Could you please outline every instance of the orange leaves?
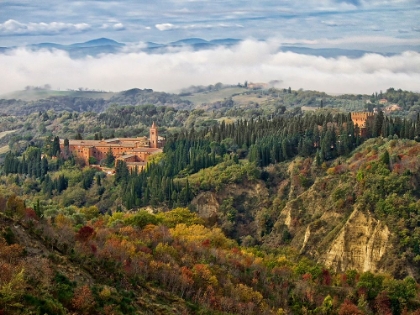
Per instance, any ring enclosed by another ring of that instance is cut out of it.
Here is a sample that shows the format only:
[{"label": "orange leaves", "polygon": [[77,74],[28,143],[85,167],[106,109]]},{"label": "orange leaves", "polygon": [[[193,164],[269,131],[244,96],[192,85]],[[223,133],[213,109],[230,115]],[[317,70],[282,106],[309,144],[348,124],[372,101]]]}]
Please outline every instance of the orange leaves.
[{"label": "orange leaves", "polygon": [[340,307],[338,314],[341,315],[363,315],[364,313],[358,309],[356,305],[351,302],[351,301],[346,299],[342,305]]},{"label": "orange leaves", "polygon": [[195,283],[200,284],[203,286],[212,285],[212,286],[216,286],[218,285],[218,281],[216,277],[212,274],[212,272],[207,265],[203,264],[197,264],[193,266],[192,271],[194,278]]},{"label": "orange leaves", "polygon": [[302,279],[305,281],[311,281],[312,279],[312,275],[310,273],[306,273],[302,275]]},{"label": "orange leaves", "polygon": [[189,286],[193,284],[194,282],[193,277],[193,273],[188,267],[184,266],[182,267],[181,268],[181,280],[184,285]]},{"label": "orange leaves", "polygon": [[413,147],[408,150],[407,155],[417,157],[420,155],[420,145],[417,145]]},{"label": "orange leaves", "polygon": [[7,245],[6,241],[2,238],[0,238],[0,259],[5,261],[9,263],[10,264],[16,264],[18,260],[18,258],[22,255],[24,248],[18,244]]},{"label": "orange leaves", "polygon": [[76,288],[74,294],[73,298],[71,302],[73,307],[82,314],[90,314],[93,309],[95,305],[95,300],[92,293],[90,289],[87,285],[84,285],[84,286]]}]

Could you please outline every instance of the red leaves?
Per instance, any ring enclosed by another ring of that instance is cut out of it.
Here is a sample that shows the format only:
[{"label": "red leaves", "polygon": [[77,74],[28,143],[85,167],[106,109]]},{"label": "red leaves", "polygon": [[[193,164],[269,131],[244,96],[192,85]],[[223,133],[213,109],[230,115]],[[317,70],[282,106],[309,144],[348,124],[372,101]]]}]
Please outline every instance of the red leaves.
[{"label": "red leaves", "polygon": [[323,284],[328,286],[331,285],[331,277],[330,273],[327,269],[323,269],[322,274],[322,280]]},{"label": "red leaves", "polygon": [[92,235],[94,234],[94,230],[92,227],[88,226],[83,226],[78,232],[76,236],[77,240],[78,240],[81,242],[87,242]]},{"label": "red leaves", "polygon": [[358,309],[356,305],[351,302],[350,300],[346,299],[342,305],[340,307],[338,314],[341,315],[363,315],[364,313],[360,310]]},{"label": "red leaves", "polygon": [[310,281],[312,279],[312,275],[310,273],[306,273],[302,275],[302,279],[306,281]]},{"label": "red leaves", "polygon": [[34,209],[32,208],[26,208],[25,211],[25,219],[28,220],[38,220],[38,218]]}]

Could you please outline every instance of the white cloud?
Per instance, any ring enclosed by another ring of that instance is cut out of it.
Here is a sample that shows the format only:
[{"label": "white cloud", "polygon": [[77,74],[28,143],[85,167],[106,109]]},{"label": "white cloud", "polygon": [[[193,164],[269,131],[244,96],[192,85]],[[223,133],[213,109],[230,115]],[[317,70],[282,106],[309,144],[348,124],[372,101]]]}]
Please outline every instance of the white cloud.
[{"label": "white cloud", "polygon": [[331,27],[346,26],[354,26],[355,24],[350,22],[342,21],[338,22],[333,20],[324,20],[320,22],[323,24]]},{"label": "white cloud", "polygon": [[21,89],[26,86],[37,86],[50,83],[53,88],[72,89],[83,87],[96,89],[118,91],[135,87],[148,88],[163,91],[174,91],[192,85],[206,85],[218,82],[233,84],[246,81],[265,82],[276,80],[284,82],[284,87],[300,88],[323,91],[331,93],[370,93],[392,87],[410,90],[418,90],[420,79],[420,53],[408,52],[390,57],[373,54],[369,54],[356,60],[343,57],[335,59],[296,54],[291,52],[278,52],[276,42],[263,42],[248,40],[232,48],[221,47],[213,50],[203,50],[199,51],[181,50],[159,54],[148,54],[144,52],[135,52],[104,55],[97,57],[87,57],[83,59],[72,59],[63,51],[32,51],[18,49],[6,54],[0,55],[0,66],[4,77],[0,89],[1,94]]},{"label": "white cloud", "polygon": [[155,26],[158,30],[163,31],[165,31],[174,29],[179,28],[174,25],[170,23],[164,23],[160,24],[156,24]]},{"label": "white cloud", "polygon": [[223,28],[229,28],[233,27],[238,28],[242,28],[243,26],[239,24],[222,23],[210,24],[191,24],[179,25],[175,25],[171,23],[163,23],[161,24],[156,24],[155,27],[160,31],[166,31],[178,29],[186,30],[201,29]]},{"label": "white cloud", "polygon": [[113,29],[118,31],[123,30],[125,29],[124,25],[121,23],[117,23],[113,25]]},{"label": "white cloud", "polygon": [[102,24],[103,25],[99,28],[106,30],[110,30],[109,29],[117,31],[121,31],[126,29],[124,25],[122,23],[118,22],[119,23],[110,24],[106,24],[108,23]]},{"label": "white cloud", "polygon": [[284,39],[283,42],[289,44],[287,45],[293,44],[298,45],[299,44],[315,47],[323,47],[321,48],[332,47],[354,49],[360,49],[366,47],[369,49],[376,47],[382,47],[390,45],[420,45],[420,38],[399,38],[387,36],[347,36],[349,37],[329,38],[307,39]]},{"label": "white cloud", "polygon": [[89,30],[91,27],[88,23],[75,23],[77,24],[70,23],[56,22],[46,23],[42,22],[38,23],[22,23],[12,19],[10,19],[0,24],[0,34],[9,35],[23,35],[54,34],[65,31],[74,32],[83,32]]}]

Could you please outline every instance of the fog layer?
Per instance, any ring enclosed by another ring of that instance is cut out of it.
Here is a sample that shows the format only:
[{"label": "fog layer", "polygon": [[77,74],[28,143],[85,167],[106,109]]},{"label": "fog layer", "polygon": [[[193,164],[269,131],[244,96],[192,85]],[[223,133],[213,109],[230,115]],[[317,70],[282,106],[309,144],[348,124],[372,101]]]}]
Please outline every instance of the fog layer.
[{"label": "fog layer", "polygon": [[136,87],[141,88],[150,88],[160,91],[174,91],[193,85],[207,85],[219,82],[230,84],[249,82],[266,82],[277,80],[282,83],[277,87],[288,87],[324,91],[330,93],[371,93],[392,87],[415,91],[420,90],[420,54],[416,52],[409,52],[389,57],[376,54],[368,54],[358,59],[352,59],[345,57],[334,59],[278,51],[278,46],[273,42],[261,42],[248,40],[235,47],[196,51],[188,50],[168,51],[162,54],[151,54],[139,52],[103,55],[96,57],[88,57],[81,59],[72,59],[64,51],[32,51],[24,49],[18,49],[5,54],[0,54],[1,81],[0,94],[20,90],[27,86],[51,85],[53,89],[76,89],[81,87],[109,91],[120,91]]}]

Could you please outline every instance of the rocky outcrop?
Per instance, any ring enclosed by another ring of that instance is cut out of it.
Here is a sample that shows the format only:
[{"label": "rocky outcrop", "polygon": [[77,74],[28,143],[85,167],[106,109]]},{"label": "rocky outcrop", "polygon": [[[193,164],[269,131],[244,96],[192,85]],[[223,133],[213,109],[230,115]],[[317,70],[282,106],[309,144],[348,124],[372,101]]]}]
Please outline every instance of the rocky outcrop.
[{"label": "rocky outcrop", "polygon": [[199,216],[203,218],[209,218],[217,214],[217,213],[219,209],[220,205],[217,199],[216,198],[216,194],[212,192],[203,192],[198,195],[191,203],[192,205],[196,207]]},{"label": "rocky outcrop", "polygon": [[[342,182],[333,177],[317,179],[313,185],[295,198],[290,199],[282,210],[275,226],[275,232],[278,236],[272,235],[271,244],[275,244],[286,232],[290,233],[291,237],[289,244],[301,253],[310,256],[334,270],[339,271],[354,269],[362,272],[367,271],[377,272],[382,271],[388,271],[383,262],[384,255],[390,252],[391,234],[387,226],[374,218],[372,214],[359,208],[357,204],[353,204],[347,201],[347,194],[339,198],[332,193],[338,187],[351,192],[350,183]],[[344,201],[339,206],[340,198]]]},{"label": "rocky outcrop", "polygon": [[361,271],[370,271],[374,272],[381,271],[379,263],[381,259],[385,254],[389,245],[389,241],[390,233],[387,226],[378,220],[374,219],[369,213],[364,213],[356,208],[340,231],[337,237],[332,241],[331,245],[321,259],[325,264],[333,269],[341,271],[345,270],[354,269]]}]

